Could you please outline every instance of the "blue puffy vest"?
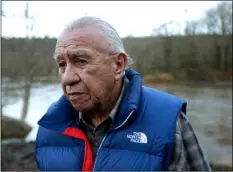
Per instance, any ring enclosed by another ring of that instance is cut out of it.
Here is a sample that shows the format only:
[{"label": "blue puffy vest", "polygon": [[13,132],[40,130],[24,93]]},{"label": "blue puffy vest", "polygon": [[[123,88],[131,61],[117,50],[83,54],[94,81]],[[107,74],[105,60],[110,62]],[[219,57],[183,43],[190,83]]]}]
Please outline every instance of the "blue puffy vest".
[{"label": "blue puffy vest", "polygon": [[56,102],[52,104],[46,113],[38,123],[39,127],[36,142],[36,159],[37,165],[40,170],[51,171],[69,171],[73,170],[78,171],[132,171],[145,171],[168,170],[168,166],[171,161],[171,157],[173,149],[177,118],[181,111],[186,112],[186,102],[175,96],[142,85],[142,81],[140,75],[135,71],[131,69],[127,69],[125,74],[129,81],[129,83],[125,90],[119,110],[116,117],[115,123],[110,131],[106,134],[102,140],[96,156],[95,160],[92,159],[91,147],[84,133],[78,127],[79,125],[77,119],[78,112],[72,106],[67,99],[63,96]]}]

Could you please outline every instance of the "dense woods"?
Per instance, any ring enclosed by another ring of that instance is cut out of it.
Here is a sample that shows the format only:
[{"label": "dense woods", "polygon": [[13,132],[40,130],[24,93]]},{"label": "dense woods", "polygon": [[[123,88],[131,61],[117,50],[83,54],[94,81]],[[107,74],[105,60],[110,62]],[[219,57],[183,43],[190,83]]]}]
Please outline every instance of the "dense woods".
[{"label": "dense woods", "polygon": [[[127,38],[123,39],[127,53],[131,55],[134,61],[133,67],[143,75],[152,74],[159,72],[172,74],[175,78],[185,80],[204,80],[206,81],[215,79],[216,80],[231,80],[232,60],[232,35],[197,35],[193,36],[181,36],[161,37]],[[29,75],[38,76],[57,76],[57,71],[54,59],[52,59],[56,40],[46,38],[26,40],[28,39],[17,39],[15,38],[7,39],[2,38],[2,76],[7,76],[12,77]]]}]

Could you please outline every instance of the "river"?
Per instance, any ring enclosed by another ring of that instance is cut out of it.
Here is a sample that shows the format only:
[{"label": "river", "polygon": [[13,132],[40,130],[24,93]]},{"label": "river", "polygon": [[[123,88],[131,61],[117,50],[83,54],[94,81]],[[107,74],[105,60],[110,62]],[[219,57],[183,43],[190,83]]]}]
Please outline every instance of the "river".
[{"label": "river", "polygon": [[[187,85],[181,84],[183,85],[149,85],[151,86],[172,93],[185,99],[188,103],[188,109],[187,114],[195,130],[200,142],[202,148],[207,157],[208,160],[217,163],[225,163],[232,164],[232,86],[197,86]],[[27,141],[35,140],[38,127],[37,122],[45,113],[47,109],[50,104],[58,99],[62,93],[60,85],[58,84],[42,85],[38,84],[33,86],[30,99],[28,115],[26,121],[34,128],[27,137]],[[7,115],[19,119],[22,105],[22,100],[19,99],[8,105],[3,108],[3,113]]]}]

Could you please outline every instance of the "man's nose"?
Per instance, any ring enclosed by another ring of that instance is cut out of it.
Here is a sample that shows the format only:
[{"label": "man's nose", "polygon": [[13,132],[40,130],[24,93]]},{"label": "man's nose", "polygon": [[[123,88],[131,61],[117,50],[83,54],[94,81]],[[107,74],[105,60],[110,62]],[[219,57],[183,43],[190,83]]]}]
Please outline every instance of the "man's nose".
[{"label": "man's nose", "polygon": [[73,85],[79,82],[80,80],[80,78],[78,74],[74,68],[75,67],[70,66],[66,66],[68,67],[66,68],[64,73],[63,74],[62,79],[62,83],[65,85]]}]

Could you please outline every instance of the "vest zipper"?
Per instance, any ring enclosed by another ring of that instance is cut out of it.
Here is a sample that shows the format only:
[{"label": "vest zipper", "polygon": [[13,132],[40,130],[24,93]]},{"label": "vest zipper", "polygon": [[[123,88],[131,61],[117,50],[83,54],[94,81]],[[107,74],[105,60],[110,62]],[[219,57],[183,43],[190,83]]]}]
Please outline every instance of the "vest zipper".
[{"label": "vest zipper", "polygon": [[122,124],[112,130],[120,129],[119,128],[121,127],[126,123],[133,113],[134,111],[133,109],[128,116],[125,120],[125,121],[122,122]]},{"label": "vest zipper", "polygon": [[[93,172],[94,172],[94,171],[96,164],[98,155],[101,147],[105,139],[109,132],[107,132],[107,133],[103,138],[97,152],[95,162],[94,160]],[[121,127],[126,123],[133,113],[134,111],[133,109],[128,116],[122,123],[122,124],[112,130],[114,130],[119,129]]]},{"label": "vest zipper", "polygon": [[99,152],[100,149],[108,133],[107,133],[102,140],[97,152],[95,162],[94,160],[93,172],[94,172],[95,167],[97,159]]}]

